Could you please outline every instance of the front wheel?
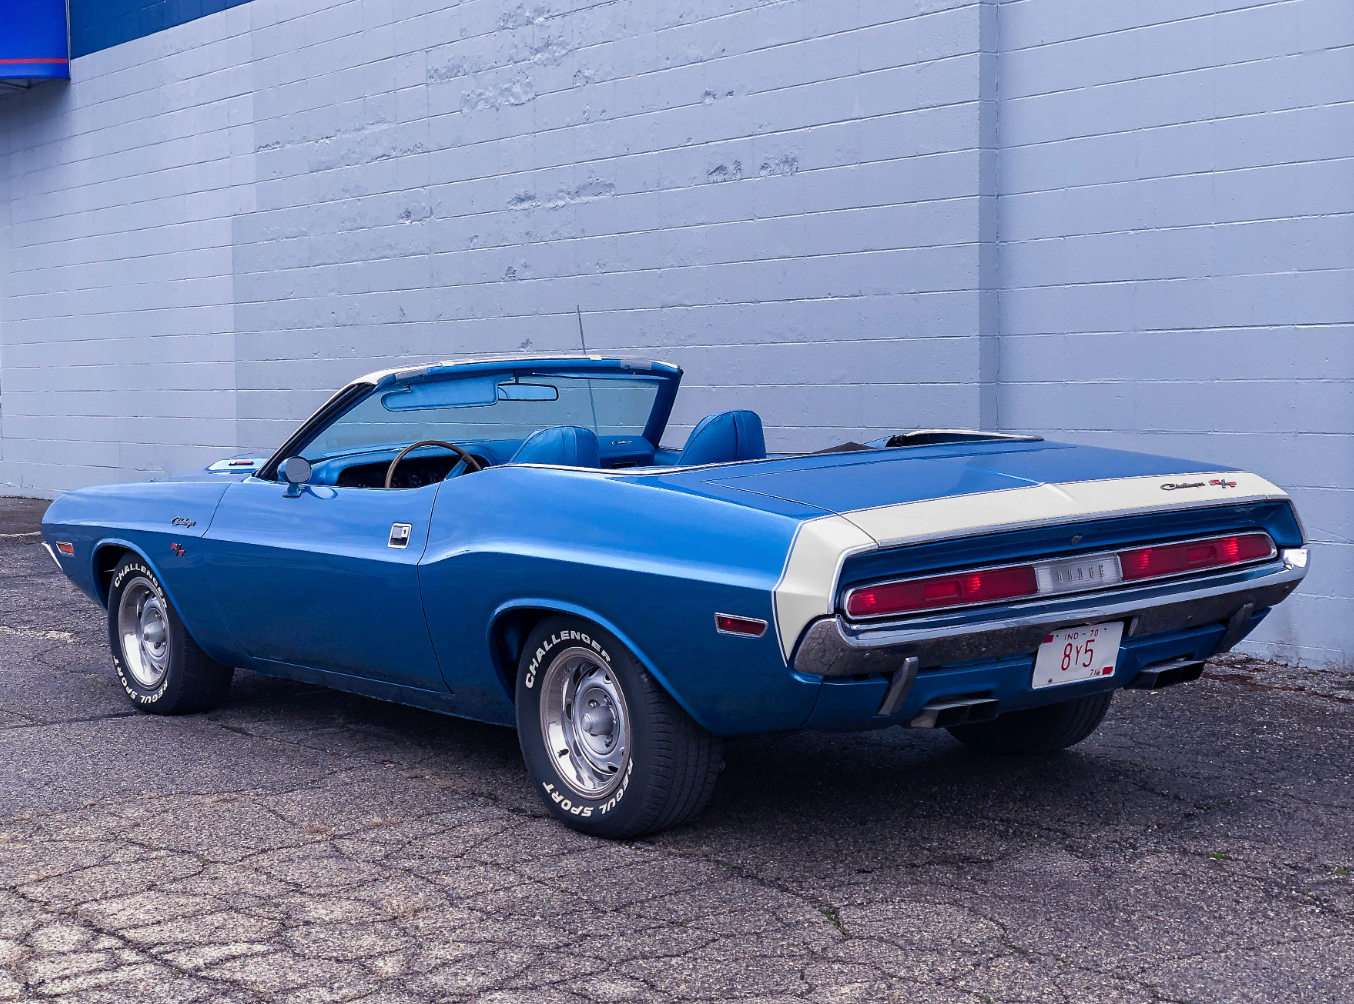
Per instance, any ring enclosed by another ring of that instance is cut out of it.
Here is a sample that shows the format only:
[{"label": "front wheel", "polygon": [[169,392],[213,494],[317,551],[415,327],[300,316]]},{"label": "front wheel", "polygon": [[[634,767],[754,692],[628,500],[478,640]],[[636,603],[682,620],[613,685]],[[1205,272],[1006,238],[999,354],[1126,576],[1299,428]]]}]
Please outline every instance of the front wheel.
[{"label": "front wheel", "polygon": [[118,678],[131,702],[142,711],[161,714],[178,714],[209,710],[224,698],[232,681],[233,669],[213,661],[194,641],[167,596],[154,571],[140,558],[131,554],[118,565],[111,580],[108,603],[110,645]]},{"label": "front wheel", "polygon": [[614,636],[585,621],[570,617],[548,617],[528,637],[518,668],[516,692],[517,727],[525,764],[547,809],[558,819],[577,831],[608,838],[625,839],[673,827],[691,818],[704,806],[714,787],[723,748],[720,740],[693,721]]},{"label": "front wheel", "polygon": [[981,753],[1014,756],[1044,754],[1067,748],[1086,739],[1102,722],[1112,701],[1113,691],[1100,693],[1041,707],[1006,713],[990,721],[952,727],[949,731],[953,737]]}]

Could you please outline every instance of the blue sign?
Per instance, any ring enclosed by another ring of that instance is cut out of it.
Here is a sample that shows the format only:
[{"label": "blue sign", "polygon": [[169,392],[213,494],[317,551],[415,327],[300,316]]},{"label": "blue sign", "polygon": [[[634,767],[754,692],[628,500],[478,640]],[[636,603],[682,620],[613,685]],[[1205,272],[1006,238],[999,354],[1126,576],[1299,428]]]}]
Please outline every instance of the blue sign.
[{"label": "blue sign", "polygon": [[67,8],[65,0],[0,0],[0,79],[69,79],[69,64],[67,21]]}]

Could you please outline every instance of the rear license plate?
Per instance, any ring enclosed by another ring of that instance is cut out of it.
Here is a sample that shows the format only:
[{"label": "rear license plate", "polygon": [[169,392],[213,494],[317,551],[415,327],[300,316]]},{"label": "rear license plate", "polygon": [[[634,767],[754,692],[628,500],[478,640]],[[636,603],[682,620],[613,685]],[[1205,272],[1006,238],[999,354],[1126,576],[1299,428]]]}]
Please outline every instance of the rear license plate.
[{"label": "rear license plate", "polygon": [[1058,630],[1048,635],[1038,650],[1032,681],[1032,689],[1040,689],[1107,677],[1114,673],[1124,623],[1116,622]]}]

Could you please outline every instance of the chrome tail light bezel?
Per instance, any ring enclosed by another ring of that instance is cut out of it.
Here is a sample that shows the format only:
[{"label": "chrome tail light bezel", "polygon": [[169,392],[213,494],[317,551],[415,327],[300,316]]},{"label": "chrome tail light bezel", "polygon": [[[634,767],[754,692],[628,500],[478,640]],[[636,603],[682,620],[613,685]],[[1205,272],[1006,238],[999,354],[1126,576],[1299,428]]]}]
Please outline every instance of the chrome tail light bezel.
[{"label": "chrome tail light bezel", "polygon": [[[839,611],[849,622],[858,623],[923,616],[997,605],[1018,603],[1074,594],[1111,591],[1120,588],[1208,575],[1273,561],[1280,553],[1271,535],[1265,530],[1251,529],[1237,532],[1136,543],[1111,550],[1066,555],[1021,562],[1006,562],[939,571],[860,584],[847,589],[840,597]],[[1034,570],[1037,588],[1035,592],[1010,598],[963,603],[945,604],[871,614],[851,614],[852,598],[863,591],[946,578],[1017,569],[1030,568]],[[1268,554],[1233,562],[1216,564],[1148,577],[1124,578],[1119,556],[1147,548],[1183,547],[1237,538],[1263,536],[1268,543]],[[1093,581],[1084,586],[1070,586],[1044,589],[1049,569],[1071,563],[1087,564],[1098,562],[1114,562],[1120,577],[1113,582]]]}]

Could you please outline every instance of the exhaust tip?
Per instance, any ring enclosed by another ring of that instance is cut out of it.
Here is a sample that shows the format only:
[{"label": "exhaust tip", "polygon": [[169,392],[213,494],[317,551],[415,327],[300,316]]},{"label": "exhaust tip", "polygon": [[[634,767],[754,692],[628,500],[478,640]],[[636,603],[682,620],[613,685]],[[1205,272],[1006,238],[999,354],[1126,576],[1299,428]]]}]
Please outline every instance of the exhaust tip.
[{"label": "exhaust tip", "polygon": [[994,719],[998,715],[999,701],[986,693],[981,694],[955,695],[933,699],[924,706],[921,712],[906,724],[912,728],[947,728]]},{"label": "exhaust tip", "polygon": [[1205,664],[1204,660],[1186,659],[1178,659],[1151,665],[1139,672],[1127,685],[1127,689],[1157,690],[1183,683],[1195,681],[1201,677]]}]

